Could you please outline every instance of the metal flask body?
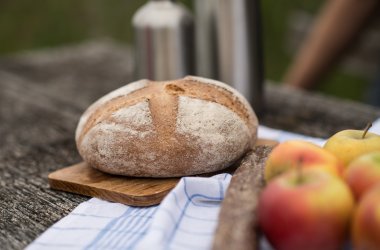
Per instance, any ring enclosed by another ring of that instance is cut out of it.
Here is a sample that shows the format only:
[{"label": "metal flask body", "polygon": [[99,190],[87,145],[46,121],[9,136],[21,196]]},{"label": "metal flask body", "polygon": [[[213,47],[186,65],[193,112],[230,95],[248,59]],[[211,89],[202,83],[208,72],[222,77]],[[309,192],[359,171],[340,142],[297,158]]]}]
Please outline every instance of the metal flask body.
[{"label": "metal flask body", "polygon": [[180,78],[186,75],[194,74],[194,33],[194,24],[192,14],[183,6],[173,1],[165,0],[151,0],[139,9],[137,11],[133,17],[133,23],[134,31],[136,64],[135,67],[135,78],[140,79],[146,78],[153,80],[170,80]]},{"label": "metal flask body", "polygon": [[256,113],[262,113],[264,109],[264,85],[263,78],[264,70],[263,66],[260,6],[259,0],[195,0],[196,25],[197,69],[197,74],[205,77],[209,77],[217,79],[231,85],[244,95],[253,107]]}]

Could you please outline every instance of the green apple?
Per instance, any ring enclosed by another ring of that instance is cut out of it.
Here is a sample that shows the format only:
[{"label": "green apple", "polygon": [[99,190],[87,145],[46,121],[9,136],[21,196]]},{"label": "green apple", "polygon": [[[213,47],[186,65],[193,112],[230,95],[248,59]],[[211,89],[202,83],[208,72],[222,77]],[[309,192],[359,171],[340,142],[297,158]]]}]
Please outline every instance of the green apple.
[{"label": "green apple", "polygon": [[344,166],[348,166],[351,161],[361,155],[374,151],[380,151],[380,135],[373,133],[367,132],[370,126],[366,126],[368,127],[363,131],[359,130],[344,130],[337,133],[328,139],[324,146],[324,148],[332,153],[341,160]]},{"label": "green apple", "polygon": [[365,154],[355,159],[348,165],[346,170],[344,174],[344,179],[350,187],[352,192],[357,200],[358,200],[362,197],[364,193],[376,184],[380,182],[380,151]]},{"label": "green apple", "polygon": [[318,168],[300,168],[297,170],[291,170],[271,180],[261,193],[259,198],[258,211],[258,216],[259,226],[275,249],[280,250],[299,250],[303,249],[312,250],[332,250],[341,249],[343,243],[346,237],[354,207],[354,200],[349,188],[342,179],[323,170]]}]

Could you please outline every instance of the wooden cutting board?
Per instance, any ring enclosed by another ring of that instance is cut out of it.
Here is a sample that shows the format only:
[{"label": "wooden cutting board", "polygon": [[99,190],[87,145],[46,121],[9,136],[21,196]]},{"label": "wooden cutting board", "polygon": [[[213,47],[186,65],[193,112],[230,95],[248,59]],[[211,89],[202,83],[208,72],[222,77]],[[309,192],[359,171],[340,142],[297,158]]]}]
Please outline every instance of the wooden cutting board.
[{"label": "wooden cutting board", "polygon": [[[169,191],[174,188],[181,178],[143,178],[119,176],[107,174],[88,166],[86,163],[82,162],[56,171],[49,174],[48,178],[50,187],[54,189],[104,199],[110,201],[117,202],[133,206],[149,206],[159,204]],[[277,143],[275,141],[263,139],[259,139],[257,143],[259,145],[273,145]]]},{"label": "wooden cutting board", "polygon": [[88,166],[86,163],[83,162],[78,164],[55,171],[48,176],[50,188],[58,190],[65,191],[88,196],[101,198],[110,201],[136,206],[148,206],[158,204],[171,189],[175,187],[179,180],[179,178],[166,178],[162,179],[154,178],[140,178],[120,176],[107,174]]}]

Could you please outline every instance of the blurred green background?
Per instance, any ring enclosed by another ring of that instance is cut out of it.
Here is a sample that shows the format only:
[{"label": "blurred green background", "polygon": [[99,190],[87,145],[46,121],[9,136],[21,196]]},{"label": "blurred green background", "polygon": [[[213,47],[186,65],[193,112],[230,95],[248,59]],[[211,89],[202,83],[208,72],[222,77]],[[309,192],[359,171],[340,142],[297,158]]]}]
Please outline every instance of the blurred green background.
[{"label": "blurred green background", "polygon": [[[16,53],[20,51],[73,44],[87,40],[108,37],[122,43],[130,44],[132,40],[131,18],[133,14],[145,1],[141,0],[31,0],[0,0],[0,56]],[[266,78],[276,82],[280,82],[293,57],[286,46],[289,33],[289,21],[294,11],[301,11],[312,16],[316,14],[324,1],[314,0],[296,0],[290,1],[262,0],[262,13],[264,29],[264,49]],[[338,66],[319,87],[318,91],[337,96],[357,100],[363,100],[363,94],[368,82],[364,77],[342,71]],[[191,0],[180,1],[192,9]]]}]

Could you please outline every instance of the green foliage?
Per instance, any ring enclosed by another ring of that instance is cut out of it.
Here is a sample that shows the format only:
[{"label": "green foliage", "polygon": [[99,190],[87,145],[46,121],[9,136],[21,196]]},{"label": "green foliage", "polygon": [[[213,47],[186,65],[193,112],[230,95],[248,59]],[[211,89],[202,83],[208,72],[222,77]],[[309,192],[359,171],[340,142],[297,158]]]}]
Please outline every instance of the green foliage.
[{"label": "green foliage", "polygon": [[0,54],[5,54],[15,52],[21,50],[48,47],[79,42],[84,40],[102,37],[110,37],[123,42],[131,42],[132,30],[130,25],[132,16],[138,7],[142,5],[145,1],[139,0],[114,0],[110,1],[102,0],[38,0],[32,1],[28,0],[6,1],[2,0],[0,4]]},{"label": "green foliage", "polygon": [[[147,1],[141,0],[20,0],[15,1],[9,0],[0,0],[0,55],[8,54],[23,50],[51,47],[80,42],[84,40],[106,37],[110,37],[120,42],[131,43],[132,37],[131,18],[136,9]],[[280,82],[292,59],[285,49],[285,40],[288,30],[288,16],[296,9],[302,9],[315,14],[323,2],[316,0],[296,0],[290,1],[262,0],[262,14],[264,30],[264,49],[266,78]],[[363,79],[345,75],[335,71],[319,90],[336,95],[355,99],[359,99],[363,89]],[[192,0],[180,0],[186,5],[191,8]]]}]

